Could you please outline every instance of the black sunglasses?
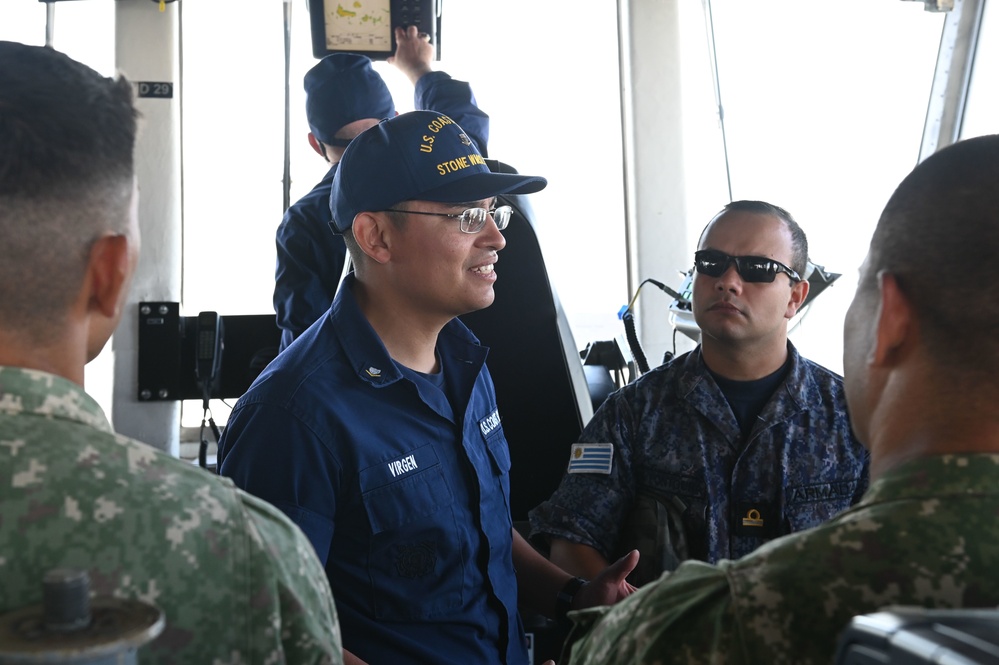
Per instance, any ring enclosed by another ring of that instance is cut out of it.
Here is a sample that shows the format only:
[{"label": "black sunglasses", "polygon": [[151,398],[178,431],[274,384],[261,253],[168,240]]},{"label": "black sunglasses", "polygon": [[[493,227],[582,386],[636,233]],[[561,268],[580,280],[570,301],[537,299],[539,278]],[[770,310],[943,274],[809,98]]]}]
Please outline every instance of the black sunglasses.
[{"label": "black sunglasses", "polygon": [[762,283],[773,283],[778,273],[786,273],[793,282],[801,282],[801,278],[797,272],[785,265],[773,259],[759,256],[732,256],[718,250],[701,250],[694,253],[694,267],[698,273],[713,277],[721,277],[727,270],[729,265],[734,263],[739,274],[745,282]]}]

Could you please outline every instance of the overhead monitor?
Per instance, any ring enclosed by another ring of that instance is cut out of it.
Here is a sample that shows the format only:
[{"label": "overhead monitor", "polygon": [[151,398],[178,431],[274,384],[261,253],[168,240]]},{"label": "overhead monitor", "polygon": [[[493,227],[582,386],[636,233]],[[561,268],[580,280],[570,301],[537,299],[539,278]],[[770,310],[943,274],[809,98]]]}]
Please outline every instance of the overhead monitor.
[{"label": "overhead monitor", "polygon": [[440,57],[440,0],[310,0],[309,6],[312,36],[313,53],[316,58],[339,52],[347,52],[365,55],[374,60],[385,60],[395,52],[394,28],[415,25],[421,33],[427,33],[436,48],[436,58]]}]

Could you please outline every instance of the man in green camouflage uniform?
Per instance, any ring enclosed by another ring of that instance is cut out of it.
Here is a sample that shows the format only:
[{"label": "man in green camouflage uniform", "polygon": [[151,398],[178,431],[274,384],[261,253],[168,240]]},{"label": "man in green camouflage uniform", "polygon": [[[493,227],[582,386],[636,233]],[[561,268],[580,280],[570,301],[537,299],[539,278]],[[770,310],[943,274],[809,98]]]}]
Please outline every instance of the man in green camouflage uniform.
[{"label": "man in green camouflage uniform", "polygon": [[845,384],[853,428],[871,452],[871,487],[859,503],[821,526],[773,541],[742,559],[711,565],[689,561],[615,606],[575,613],[571,665],[619,663],[830,663],[835,655],[838,637],[854,615],[873,612],[889,605],[913,605],[933,608],[992,607],[999,605],[999,530],[995,529],[999,506],[999,273],[999,135],[968,140],[942,150],[919,165],[898,187],[880,218],[845,325]]},{"label": "man in green camouflage uniform", "polygon": [[325,573],[304,535],[277,510],[239,491],[229,482],[137,442],[115,435],[97,403],[83,391],[84,364],[100,352],[119,320],[138,254],[137,195],[133,166],[136,115],[129,81],[109,79],[51,49],[0,41],[0,499],[0,614],[42,602],[43,575],[54,567],[86,570],[94,592],[156,604],[166,616],[164,633],[137,652],[142,663],[341,663],[342,651],[336,613]]}]

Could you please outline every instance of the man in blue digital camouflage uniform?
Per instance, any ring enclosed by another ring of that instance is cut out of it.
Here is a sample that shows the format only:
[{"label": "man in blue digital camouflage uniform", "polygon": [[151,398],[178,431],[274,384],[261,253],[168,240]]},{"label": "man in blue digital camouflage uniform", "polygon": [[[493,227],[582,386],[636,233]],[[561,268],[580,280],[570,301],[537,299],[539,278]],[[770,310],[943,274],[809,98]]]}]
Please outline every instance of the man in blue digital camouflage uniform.
[{"label": "man in blue digital camouflage uniform", "polygon": [[[621,552],[638,546],[644,560],[630,581],[641,585],[688,557],[713,562],[747,554],[772,538],[819,524],[858,501],[867,485],[868,455],[849,428],[841,377],[801,357],[787,338],[787,324],[807,295],[809,284],[803,279],[808,253],[805,233],[785,210],[761,201],[736,201],[726,206],[704,229],[695,255],[692,306],[702,337],[700,347],[656,369],[609,397],[572,447],[567,472],[554,496],[531,512],[532,537],[551,546],[551,560],[574,574],[588,578]],[[631,532],[634,513],[652,497],[663,519],[652,519],[646,529],[669,529],[668,553],[654,552]]]},{"label": "man in blue digital camouflage uniform", "polygon": [[386,120],[360,134],[345,151],[331,188],[332,223],[345,240],[354,268],[338,292],[329,313],[277,357],[236,404],[220,443],[220,471],[244,488],[278,506],[303,528],[326,566],[337,604],[347,657],[374,663],[526,663],[528,657],[517,605],[551,616],[578,607],[612,603],[632,590],[623,580],[637,562],[637,553],[625,557],[587,584],[556,567],[531,548],[513,529],[509,505],[510,457],[483,348],[456,316],[489,306],[494,299],[495,267],[512,209],[496,206],[496,195],[533,193],[546,186],[543,177],[491,173],[469,136],[451,118],[432,111],[415,111]]},{"label": "man in blue digital camouflage uniform", "polygon": [[[133,153],[137,125],[131,82],[110,79],[50,48],[0,41],[0,511],[0,615],[43,603],[43,577],[55,568],[83,571],[96,594],[154,604],[166,615],[163,633],[137,651],[138,663],[341,663],[342,651],[335,609],[324,570],[302,532],[275,508],[196,467],[113,432],[98,403],[83,390],[84,366],[102,350],[121,318],[140,247]],[[118,662],[109,654],[83,650],[84,638],[67,632],[43,634],[33,631],[34,647],[5,633],[0,650],[16,662]],[[113,615],[94,613],[95,628],[86,637],[114,637]],[[50,648],[47,658],[33,648]]]},{"label": "man in blue digital camouflage uniform", "polygon": [[[961,141],[927,158],[902,181],[880,216],[845,324],[844,365],[850,416],[858,436],[871,451],[871,486],[859,504],[819,527],[773,541],[741,560],[709,565],[691,561],[613,607],[579,615],[579,632],[592,628],[572,650],[571,665],[659,663],[833,663],[838,637],[853,617],[896,604],[934,608],[995,608],[999,603],[999,408],[999,272],[996,267],[999,242],[999,135]],[[944,647],[931,655],[947,657]]]},{"label": "man in blue digital camouflage uniform", "polygon": [[[277,265],[273,302],[282,334],[280,348],[284,348],[329,309],[343,272],[347,252],[342,237],[331,233],[329,202],[330,187],[339,161],[350,140],[382,119],[397,115],[390,92],[379,74],[372,68],[370,59],[362,55],[339,53],[326,56],[305,75],[304,82],[307,95],[306,112],[310,129],[309,141],[314,150],[331,164],[329,171],[315,187],[287,210],[276,234]],[[412,26],[395,30],[397,46],[395,55],[390,59],[414,84],[415,109],[436,109],[459,122],[482,155],[486,155],[489,127],[489,117],[478,108],[469,84],[452,78],[446,73],[432,70],[430,64],[435,49],[424,34]]]}]

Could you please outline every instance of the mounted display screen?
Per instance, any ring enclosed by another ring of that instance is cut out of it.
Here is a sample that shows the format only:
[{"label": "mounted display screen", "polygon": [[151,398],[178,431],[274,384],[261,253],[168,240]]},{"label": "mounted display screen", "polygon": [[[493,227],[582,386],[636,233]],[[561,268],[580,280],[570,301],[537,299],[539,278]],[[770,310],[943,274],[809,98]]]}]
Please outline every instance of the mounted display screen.
[{"label": "mounted display screen", "polygon": [[312,33],[313,54],[318,59],[332,53],[343,52],[359,53],[376,60],[385,60],[395,52],[394,28],[415,25],[423,33],[427,33],[435,46],[438,60],[440,55],[440,21],[439,0],[311,0],[309,5]]}]

